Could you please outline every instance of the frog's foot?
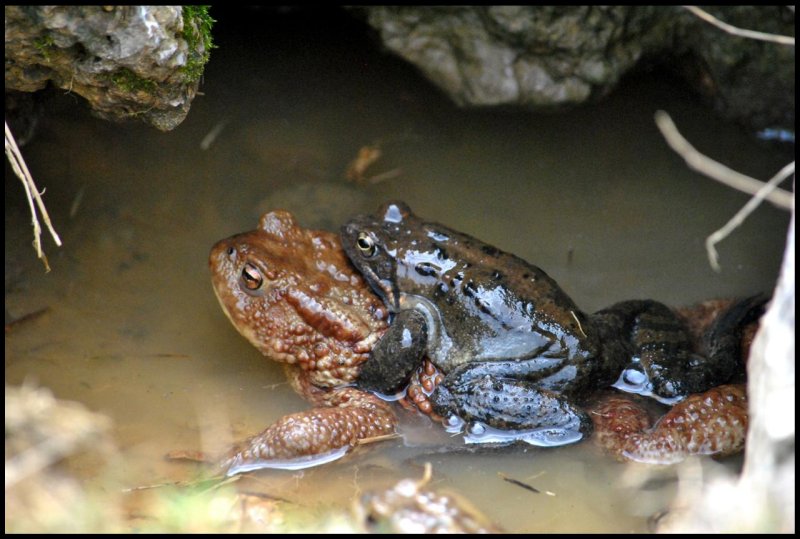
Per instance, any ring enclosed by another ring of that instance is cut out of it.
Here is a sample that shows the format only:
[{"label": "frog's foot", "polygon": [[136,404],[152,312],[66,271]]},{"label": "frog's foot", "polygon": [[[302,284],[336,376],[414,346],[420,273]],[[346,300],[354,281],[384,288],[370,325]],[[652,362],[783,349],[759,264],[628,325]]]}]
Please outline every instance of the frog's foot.
[{"label": "frog's foot", "polygon": [[769,297],[761,294],[735,302],[717,316],[703,336],[702,355],[691,354],[683,361],[670,360],[659,363],[654,361],[650,363],[650,377],[653,387],[653,393],[664,402],[679,400],[685,395],[700,393],[725,383],[739,382],[745,379],[745,362],[743,358],[744,343],[748,328],[756,327]]},{"label": "frog's foot", "polygon": [[238,444],[221,459],[217,466],[229,475],[264,468],[299,469],[323,464],[342,457],[361,441],[395,434],[396,416],[389,406],[370,395],[351,405],[342,405],[334,407],[321,407],[285,416],[262,432]]},{"label": "frog's foot", "polygon": [[[608,355],[620,358],[627,357],[630,362],[623,370],[613,387],[624,391],[654,398],[665,404],[674,404],[689,395],[703,392],[724,383],[744,377],[744,365],[741,359],[743,330],[762,314],[766,296],[758,295],[729,305],[720,313],[721,305],[710,314],[703,315],[704,320],[693,322],[685,317],[688,311],[680,315],[663,304],[649,300],[636,300],[621,302],[596,314],[601,330],[608,328],[616,332],[625,327],[626,338],[621,343],[611,335],[604,336]],[[701,354],[695,353],[694,340],[686,324],[687,319],[695,332],[702,326],[706,327]],[[711,314],[717,315],[713,322],[707,321]]]},{"label": "frog's foot", "polygon": [[[658,366],[651,356],[644,365],[638,356],[623,369],[618,378],[611,386],[621,391],[652,398],[666,405],[673,405],[683,400],[692,389],[700,391],[697,387],[704,387],[699,377],[686,375],[687,369],[681,369],[680,374],[676,377],[673,370]],[[680,355],[685,366],[695,371],[699,370],[707,358],[695,354]],[[654,352],[661,357],[661,351]],[[691,383],[691,387],[687,387],[687,383]]]},{"label": "frog's foot", "polygon": [[408,309],[397,313],[391,325],[372,350],[370,354],[370,359],[362,364],[357,383],[359,387],[384,395],[392,395],[406,385],[413,372],[421,365],[427,342],[426,322],[424,316],[417,311]]},{"label": "frog's foot", "polygon": [[447,379],[430,395],[434,411],[445,418],[445,425],[448,431],[459,432],[466,426],[468,434],[464,439],[469,443],[488,443],[522,441],[539,446],[557,446],[577,442],[592,432],[592,424],[587,414],[563,396],[537,387],[531,382],[513,379],[495,378],[486,376],[450,385]]},{"label": "frog's foot", "polygon": [[604,345],[604,353],[610,363],[621,366],[628,363],[612,386],[623,391],[654,398],[666,404],[672,404],[682,399],[691,392],[689,385],[699,381],[693,373],[698,371],[703,358],[694,355],[691,338],[682,319],[666,305],[652,300],[629,300],[615,304],[594,314]]},{"label": "frog's foot", "polygon": [[595,427],[595,443],[620,460],[627,460],[655,464],[673,464],[683,460],[690,455],[702,455],[725,456],[738,452],[744,448],[748,421],[746,396],[744,385],[723,385],[701,394],[693,394],[675,406],[649,429],[650,421],[646,411],[629,397],[617,395],[604,398],[591,412]]}]

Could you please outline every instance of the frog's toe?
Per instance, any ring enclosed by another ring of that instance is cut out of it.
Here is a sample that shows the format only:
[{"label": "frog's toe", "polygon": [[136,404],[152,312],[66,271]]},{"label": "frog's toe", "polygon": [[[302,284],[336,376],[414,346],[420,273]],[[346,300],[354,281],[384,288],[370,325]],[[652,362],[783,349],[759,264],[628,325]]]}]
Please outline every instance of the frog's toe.
[{"label": "frog's toe", "polygon": [[540,447],[555,447],[575,443],[589,436],[592,427],[588,427],[589,432],[585,432],[587,428],[584,420],[576,417],[576,420],[562,426],[549,426],[527,429],[497,429],[479,422],[473,422],[468,425],[464,439],[466,443],[488,443],[505,444],[520,441]]}]

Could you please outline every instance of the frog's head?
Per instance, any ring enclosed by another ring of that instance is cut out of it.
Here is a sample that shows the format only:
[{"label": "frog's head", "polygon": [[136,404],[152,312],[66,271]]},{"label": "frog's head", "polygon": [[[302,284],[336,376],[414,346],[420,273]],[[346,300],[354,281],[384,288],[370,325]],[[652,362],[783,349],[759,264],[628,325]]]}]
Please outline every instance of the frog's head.
[{"label": "frog's head", "polygon": [[398,252],[396,246],[398,240],[407,228],[404,222],[413,216],[410,209],[404,202],[394,201],[382,205],[376,215],[359,215],[344,224],[341,230],[342,246],[353,264],[365,278],[373,289],[392,310],[399,308],[399,291],[397,285],[397,262]]}]

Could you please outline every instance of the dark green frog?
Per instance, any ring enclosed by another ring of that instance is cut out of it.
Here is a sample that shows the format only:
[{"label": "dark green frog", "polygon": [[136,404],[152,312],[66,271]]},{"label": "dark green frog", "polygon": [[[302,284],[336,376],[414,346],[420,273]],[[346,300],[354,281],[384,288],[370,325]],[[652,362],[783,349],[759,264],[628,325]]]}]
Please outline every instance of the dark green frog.
[{"label": "dark green frog", "polygon": [[[666,305],[650,300],[625,301],[590,316],[580,310],[552,278],[539,268],[465,234],[436,223],[422,221],[402,202],[386,203],[375,216],[359,215],[342,227],[342,244],[347,254],[394,315],[389,330],[375,346],[358,379],[359,386],[382,393],[392,393],[402,388],[425,354],[446,376],[431,396],[434,410],[459,428],[466,420],[477,433],[496,430],[534,433],[525,440],[544,446],[575,442],[591,431],[591,422],[578,403],[594,389],[613,385],[624,390],[649,395],[668,403],[727,381],[737,366],[735,360],[707,359],[693,353],[689,335],[681,320]],[[715,354],[736,359],[738,342],[723,326],[716,329]],[[726,324],[738,327],[743,316],[731,315]]]}]

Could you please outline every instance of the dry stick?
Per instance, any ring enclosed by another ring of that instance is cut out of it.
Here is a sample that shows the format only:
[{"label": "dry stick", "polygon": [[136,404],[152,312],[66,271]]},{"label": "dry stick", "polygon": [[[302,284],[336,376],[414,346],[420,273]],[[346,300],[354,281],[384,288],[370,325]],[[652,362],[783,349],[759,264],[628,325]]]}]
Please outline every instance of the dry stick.
[{"label": "dry stick", "polygon": [[[756,194],[764,186],[763,182],[735,171],[697,151],[678,131],[674,123],[665,111],[657,111],[655,115],[655,122],[671,148],[679,154],[687,163],[690,167],[724,184],[751,195]],[[791,210],[794,196],[792,192],[776,188],[763,198],[783,209]]]},{"label": "dry stick", "polygon": [[[741,224],[766,197],[775,204],[787,209],[793,206],[793,195],[775,187],[794,172],[796,163],[793,162],[787,165],[770,180],[756,190],[753,197],[728,223],[708,237],[705,242],[711,266],[717,273],[721,270],[715,245],[726,237]],[[753,193],[748,189],[734,185],[711,172],[723,174],[732,182],[740,183],[745,180],[752,180],[709,159],[706,164],[712,168],[701,168],[701,161],[698,157],[705,157],[693,148],[681,137],[671,120],[666,114],[659,111],[656,115],[656,122],[672,148],[684,157],[689,165],[711,177],[749,193]],[[696,16],[728,33],[736,36],[794,46],[796,40],[792,37],[772,34],[738,28],[722,21],[705,11],[695,6],[682,6]],[[683,140],[676,145],[683,146],[685,150],[695,152],[695,164],[672,142],[667,134],[668,131]],[[773,196],[778,196],[784,199],[785,204],[778,204]]]},{"label": "dry stick", "polygon": [[741,37],[765,41],[794,46],[796,40],[792,37],[779,35],[744,29],[733,26],[720,20],[709,13],[695,6],[682,6],[698,17],[730,34]]},{"label": "dry stick", "polygon": [[795,163],[793,162],[785,166],[766,184],[729,168],[711,159],[697,151],[679,132],[668,114],[663,111],[657,111],[655,117],[656,123],[669,145],[684,159],[690,167],[729,186],[753,195],[752,199],[724,226],[706,238],[706,247],[710,264],[715,271],[719,272],[718,254],[715,248],[716,243],[726,238],[765,198],[780,208],[791,210],[794,202],[794,193],[775,187],[795,171]]},{"label": "dry stick", "polygon": [[36,319],[50,311],[50,307],[45,307],[39,310],[26,314],[21,317],[11,321],[5,324],[5,333],[12,331],[16,327],[24,323],[26,323]]},{"label": "dry stick", "polygon": [[760,204],[767,195],[780,183],[795,172],[795,161],[787,165],[763,186],[724,226],[708,236],[705,243],[711,265],[714,270],[718,272],[721,271],[718,261],[718,254],[714,246],[724,239],[744,221]]},{"label": "dry stick", "polygon": [[360,439],[356,440],[356,445],[364,445],[388,440],[398,438],[401,436],[399,433],[391,433],[387,434],[379,435],[373,437],[365,438]]},{"label": "dry stick", "polygon": [[531,485],[528,484],[516,479],[512,478],[501,472],[497,472],[498,476],[505,481],[535,493],[541,493],[541,491]]},{"label": "dry stick", "polygon": [[62,242],[53,227],[46,209],[36,186],[6,121],[5,126],[5,151],[15,173],[21,180],[25,189],[31,212],[34,231],[34,245],[36,249],[38,257],[43,260],[46,270],[50,271],[47,259],[41,248],[41,227],[40,227],[33,202],[34,197],[46,224],[57,246],[61,246]]},{"label": "dry stick", "polygon": [[[15,173],[21,180],[26,193],[26,198],[29,203],[30,210],[32,217],[32,223],[34,230],[34,244],[39,258],[43,257],[41,246],[41,228],[38,221],[35,208],[31,194],[29,185],[25,178],[9,141],[9,131],[6,123],[6,134],[5,151]],[[46,259],[44,264],[47,266]]]}]

